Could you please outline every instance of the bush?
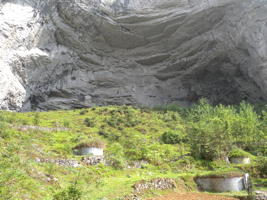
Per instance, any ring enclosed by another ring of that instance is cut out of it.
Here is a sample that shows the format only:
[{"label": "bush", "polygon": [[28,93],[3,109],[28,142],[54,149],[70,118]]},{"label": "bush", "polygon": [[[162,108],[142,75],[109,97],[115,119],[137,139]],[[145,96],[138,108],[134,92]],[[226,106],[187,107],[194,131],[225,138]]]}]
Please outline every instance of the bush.
[{"label": "bush", "polygon": [[85,117],[84,124],[88,127],[94,127],[95,125],[94,121],[92,119],[86,118]]},{"label": "bush", "polygon": [[256,164],[257,162],[257,167],[259,174],[259,176],[263,178],[267,178],[267,157],[260,157],[258,158]]},{"label": "bush", "polygon": [[83,110],[79,112],[79,115],[84,115],[89,111],[87,110]]},{"label": "bush", "polygon": [[70,122],[66,120],[64,120],[63,125],[64,127],[69,128],[70,126]]},{"label": "bush", "polygon": [[107,159],[109,164],[116,169],[121,169],[125,168],[126,164],[126,162],[124,154],[124,150],[122,146],[118,143],[114,143],[108,147],[106,152],[106,156],[105,156]]},{"label": "bush", "polygon": [[161,136],[161,140],[166,144],[177,144],[181,142],[182,141],[181,134],[176,133],[172,132],[166,132]]},{"label": "bush", "polygon": [[249,153],[241,149],[237,148],[233,149],[229,154],[230,159],[231,158],[244,157],[249,157],[253,156]]},{"label": "bush", "polygon": [[76,182],[75,184],[73,184],[66,189],[54,195],[53,200],[80,200],[82,196],[82,192],[78,189],[77,184]]},{"label": "bush", "polygon": [[102,148],[104,149],[106,145],[105,142],[101,141],[103,140],[97,139],[93,139],[95,140],[89,140],[83,141],[74,147],[74,149],[88,147]]},{"label": "bush", "polygon": [[261,130],[261,124],[260,115],[258,115],[255,111],[253,106],[244,102],[243,102],[237,107],[236,112],[235,121],[233,125],[233,129],[232,133],[235,144],[239,147],[245,150],[251,152],[256,153],[260,150],[258,148],[262,142],[262,140],[266,134],[266,129],[265,132]]},{"label": "bush", "polygon": [[4,122],[0,121],[0,137],[2,138],[6,138],[10,135],[7,133],[6,127],[7,129],[7,124]]},{"label": "bush", "polygon": [[34,116],[33,123],[36,127],[37,126],[40,124],[40,115],[37,111]]},{"label": "bush", "polygon": [[233,143],[232,131],[235,114],[233,108],[229,106],[225,107],[221,105],[214,107],[209,104],[205,100],[201,100],[200,103],[192,107],[188,112],[187,116],[189,131],[189,141],[191,145],[192,153],[194,157],[203,159],[207,160],[211,160],[223,158],[228,154],[232,147]]}]

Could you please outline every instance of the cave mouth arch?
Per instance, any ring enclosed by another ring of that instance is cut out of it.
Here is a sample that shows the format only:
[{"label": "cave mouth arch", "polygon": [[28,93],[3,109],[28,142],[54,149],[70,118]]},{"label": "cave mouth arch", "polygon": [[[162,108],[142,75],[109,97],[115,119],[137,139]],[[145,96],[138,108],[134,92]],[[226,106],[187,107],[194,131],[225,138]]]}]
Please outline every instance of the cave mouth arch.
[{"label": "cave mouth arch", "polygon": [[[47,1],[27,0],[9,0],[8,2],[22,2],[31,5],[37,15],[30,19],[30,25],[22,28],[28,32],[27,37],[14,40],[19,42],[6,51],[17,57],[10,57],[8,64],[14,75],[24,88],[26,94],[22,107],[23,111],[37,109],[43,110],[79,108],[100,105],[120,104],[153,106],[174,103],[185,105],[192,103],[203,97],[210,99],[211,103],[223,103],[228,104],[237,103],[242,100],[257,102],[266,100],[266,93],[264,85],[264,66],[257,57],[261,48],[253,40],[250,23],[255,24],[252,17],[246,18],[247,9],[257,16],[256,9],[265,7],[257,6],[257,1],[252,7],[249,0],[242,1],[236,0],[213,0],[208,3],[204,0],[153,0],[149,1],[133,0],[118,0],[114,1],[86,0]],[[236,17],[243,20],[241,28],[247,30],[242,32],[236,24]],[[20,23],[13,27],[17,30],[22,30]],[[259,23],[256,27],[264,29],[264,23]],[[10,102],[14,100],[15,94],[10,94]],[[32,34],[33,29],[39,33]],[[21,109],[19,104],[15,109]]]}]

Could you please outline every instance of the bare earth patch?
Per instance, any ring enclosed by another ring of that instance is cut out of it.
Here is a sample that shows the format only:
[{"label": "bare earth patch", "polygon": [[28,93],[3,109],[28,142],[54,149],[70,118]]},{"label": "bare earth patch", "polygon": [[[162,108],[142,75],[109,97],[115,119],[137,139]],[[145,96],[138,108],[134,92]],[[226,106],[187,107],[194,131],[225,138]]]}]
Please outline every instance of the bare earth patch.
[{"label": "bare earth patch", "polygon": [[148,200],[238,200],[237,198],[229,197],[228,197],[217,195],[202,193],[173,193],[159,197],[147,199]]}]

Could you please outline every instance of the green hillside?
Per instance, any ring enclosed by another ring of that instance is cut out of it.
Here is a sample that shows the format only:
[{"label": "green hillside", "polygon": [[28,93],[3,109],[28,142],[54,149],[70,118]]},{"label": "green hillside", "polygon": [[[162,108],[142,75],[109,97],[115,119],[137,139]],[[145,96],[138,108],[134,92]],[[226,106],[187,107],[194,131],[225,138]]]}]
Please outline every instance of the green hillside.
[{"label": "green hillside", "polygon": [[[254,106],[242,102],[239,106],[211,106],[203,100],[200,103],[189,108],[183,108],[173,105],[151,109],[126,106],[118,106],[96,107],[86,109],[63,111],[20,113],[0,111],[0,199],[6,200],[10,199],[35,200],[60,200],[69,199],[68,195],[94,200],[107,199],[119,199],[133,192],[132,186],[138,181],[162,177],[174,178],[177,182],[182,181],[188,190],[197,190],[192,177],[202,174],[211,173],[221,173],[225,171],[240,171],[249,172],[253,177],[254,183],[259,187],[267,187],[267,106]],[[84,144],[93,144],[93,142],[105,146],[104,154],[108,164],[100,164],[93,166],[84,165],[81,161],[84,156],[78,156],[73,153],[74,147]],[[237,165],[229,164],[224,161],[224,157],[241,154],[251,157],[252,161],[250,165]],[[69,160],[73,162],[78,161],[80,166],[64,166],[49,161],[59,159]],[[139,168],[130,167],[138,163],[141,163]]]}]

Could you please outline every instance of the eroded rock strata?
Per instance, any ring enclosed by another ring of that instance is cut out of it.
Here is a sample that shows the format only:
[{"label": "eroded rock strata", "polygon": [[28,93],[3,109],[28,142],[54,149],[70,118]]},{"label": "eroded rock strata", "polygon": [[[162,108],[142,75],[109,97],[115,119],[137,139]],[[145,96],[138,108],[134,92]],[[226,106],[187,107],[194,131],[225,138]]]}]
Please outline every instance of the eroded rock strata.
[{"label": "eroded rock strata", "polygon": [[63,0],[0,0],[0,109],[18,110],[51,109],[65,109],[85,107],[96,105],[119,104],[135,104],[151,106],[176,102],[182,105],[186,105],[196,101],[204,96],[214,103],[236,103],[242,100],[247,100],[251,102],[267,102],[267,2],[260,0]]}]

